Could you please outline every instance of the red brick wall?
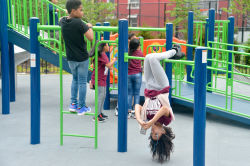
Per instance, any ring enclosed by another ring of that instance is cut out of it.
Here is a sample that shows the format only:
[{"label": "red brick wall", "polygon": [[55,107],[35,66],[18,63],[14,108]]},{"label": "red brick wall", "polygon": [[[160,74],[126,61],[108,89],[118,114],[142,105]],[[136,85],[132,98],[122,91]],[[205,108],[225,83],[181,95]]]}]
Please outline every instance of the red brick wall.
[{"label": "red brick wall", "polygon": [[[141,4],[140,5],[141,9],[131,9],[129,14],[133,15],[137,14],[137,25],[140,26],[146,25],[147,26],[158,27],[163,27],[165,26],[164,15],[164,3],[170,3],[170,1],[168,0],[141,0]],[[116,15],[118,10],[119,13],[119,19],[123,18],[128,19],[129,12],[128,5],[128,0],[115,0],[115,3],[119,3],[117,6],[119,10],[116,9]],[[215,17],[218,21],[220,18],[224,20],[228,19],[228,16],[226,12],[222,11],[221,16],[217,12]],[[228,6],[228,0],[224,0],[226,1],[218,1],[218,9],[223,8],[227,8]],[[235,25],[238,25],[238,27],[241,27],[242,20],[242,16],[232,15],[235,16]],[[176,18],[172,17],[171,19],[170,14],[165,14],[165,18],[168,20],[172,20]],[[174,8],[175,6],[174,4],[170,6],[166,5],[166,10],[170,10]],[[106,0],[100,0],[106,2],[108,1]],[[246,22],[245,25],[246,27]]]}]

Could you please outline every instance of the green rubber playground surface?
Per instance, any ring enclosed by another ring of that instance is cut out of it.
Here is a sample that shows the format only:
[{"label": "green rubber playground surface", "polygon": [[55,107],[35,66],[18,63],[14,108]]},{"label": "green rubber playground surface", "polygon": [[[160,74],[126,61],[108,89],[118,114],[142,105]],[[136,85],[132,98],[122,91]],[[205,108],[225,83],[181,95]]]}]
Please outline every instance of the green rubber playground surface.
[{"label": "green rubber playground surface", "polygon": [[[17,75],[17,87],[16,102],[11,103],[10,114],[6,115],[0,114],[0,165],[3,166],[46,166],[50,165],[57,166],[66,166],[71,165],[78,166],[105,166],[114,165],[125,166],[129,165],[134,166],[152,166],[160,164],[152,160],[148,146],[148,131],[146,136],[139,134],[139,128],[135,119],[128,119],[128,146],[126,153],[117,153],[117,118],[114,114],[114,109],[116,105],[116,100],[111,100],[111,109],[103,112],[110,116],[106,122],[98,124],[98,149],[94,149],[94,139],[71,137],[64,137],[64,144],[60,147],[60,113],[59,100],[60,98],[59,75],[41,75],[41,143],[37,145],[30,145],[30,75]],[[206,133],[206,166],[247,166],[250,162],[250,126],[233,121],[211,114],[207,114]],[[173,106],[176,119],[171,125],[176,136],[174,143],[174,151],[170,160],[163,165],[172,166],[193,166],[193,110],[179,106]],[[66,114],[64,117],[64,128],[65,132],[87,135],[94,135],[94,123],[91,116],[86,116],[70,115]],[[68,106],[70,95],[70,91],[71,75],[64,75],[64,109],[66,110]],[[88,89],[87,98],[87,103],[94,111],[94,91]]]}]

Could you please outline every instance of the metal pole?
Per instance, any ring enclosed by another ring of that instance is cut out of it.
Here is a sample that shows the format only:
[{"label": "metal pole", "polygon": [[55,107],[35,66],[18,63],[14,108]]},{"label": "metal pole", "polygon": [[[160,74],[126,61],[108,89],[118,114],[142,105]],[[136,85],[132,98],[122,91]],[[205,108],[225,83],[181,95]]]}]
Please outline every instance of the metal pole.
[{"label": "metal pole", "polygon": [[[109,89],[110,85],[110,69],[108,72],[106,83],[107,84],[106,89],[106,95],[104,103],[104,110],[109,110],[110,108],[110,93]],[[104,40],[110,40],[110,32],[104,32]],[[104,26],[110,26],[110,23],[108,22],[104,22]],[[110,52],[106,52],[107,57],[108,55],[109,61],[110,59]]]},{"label": "metal pole", "polygon": [[160,27],[160,0],[158,0],[158,27]]},{"label": "metal pole", "polygon": [[48,64],[46,60],[45,63],[45,74],[48,74]]},{"label": "metal pole", "polygon": [[238,13],[236,16],[236,23],[237,27],[239,27],[238,24],[239,26],[238,22],[239,18],[238,17]]},{"label": "metal pole", "polygon": [[140,36],[139,38],[140,42],[140,43],[141,47],[140,45],[142,52],[144,49],[144,38]]},{"label": "metal pole", "polygon": [[141,6],[141,0],[140,0],[139,4],[140,2],[139,6],[140,4],[139,11],[139,26],[141,26],[141,8],[142,4]]},{"label": "metal pole", "polygon": [[205,32],[205,47],[207,47],[208,33],[209,20],[210,19],[206,18]]},{"label": "metal pole", "polygon": [[31,95],[31,140],[31,144],[39,144],[40,142],[40,50],[39,43],[38,39],[39,33],[37,30],[37,23],[38,25],[40,19],[32,17],[34,18],[30,18],[30,51],[31,55],[30,62],[30,75],[31,89],[30,87]]},{"label": "metal pole", "polygon": [[28,66],[28,62],[30,61],[26,61],[25,64],[25,69],[26,69],[25,73],[28,73],[28,68],[27,70]]},{"label": "metal pole", "polygon": [[219,0],[216,0],[215,10],[216,12],[216,21],[218,17],[218,6],[217,1]]},{"label": "metal pole", "polygon": [[[172,49],[173,32],[173,24],[171,23],[167,23],[166,26],[166,49],[167,51]],[[172,63],[165,63],[166,69],[165,68],[167,76],[169,80],[170,89],[169,92],[169,100],[171,105],[172,101],[172,94],[171,90],[172,86]]]},{"label": "metal pole", "polygon": [[118,106],[119,110],[118,119],[118,152],[127,152],[127,124],[128,104],[128,97],[127,99],[128,93],[128,86],[127,82],[128,74],[128,63],[124,61],[124,54],[128,52],[128,21],[125,19],[120,19],[119,22],[119,30],[118,49],[119,47],[118,56],[118,72],[119,70],[118,79]]},{"label": "metal pole", "polygon": [[[44,72],[44,69],[43,68],[44,68],[44,60],[43,59],[41,60],[41,64],[40,65],[41,65],[41,71]],[[29,62],[27,61],[27,62]],[[26,66],[28,66],[26,65]],[[26,68],[27,68],[27,67]],[[26,69],[27,70],[27,69]]]},{"label": "metal pole", "polygon": [[[100,40],[99,39],[101,40],[101,36],[98,36],[98,35],[97,31],[96,33],[95,37],[96,35],[96,40]],[[96,26],[101,26],[101,24],[102,23],[98,22],[97,21]]]},{"label": "metal pole", "polygon": [[[189,11],[188,16],[188,44],[192,45],[193,43],[193,18],[194,14],[193,11]],[[187,47],[187,60],[192,61],[193,61],[193,48],[191,47]],[[193,82],[193,79],[191,77],[192,66],[187,65],[187,81],[189,82]]]},{"label": "metal pole", "polygon": [[[233,44],[234,40],[234,17],[232,16],[227,19],[230,21],[228,25],[228,44]],[[232,63],[231,65],[232,61],[232,53],[229,53],[229,57],[228,62],[229,62],[228,67],[228,71],[232,71]],[[233,47],[232,46],[228,46],[227,49],[229,50],[233,50]],[[228,73],[228,78],[231,78],[231,73]]]},{"label": "metal pole", "polygon": [[1,47],[1,63],[2,81],[2,114],[9,114],[10,112],[10,97],[9,72],[9,59],[8,54],[9,56],[8,49],[8,28],[7,30],[8,19],[7,0],[1,0],[0,5],[0,23],[1,29],[0,27]]},{"label": "metal pole", "polygon": [[165,25],[166,21],[166,3],[164,3],[164,21],[163,25]]},{"label": "metal pole", "polygon": [[[178,25],[176,25],[175,30],[175,37],[178,38]],[[178,17],[177,15],[176,17]]]},{"label": "metal pole", "polygon": [[119,0],[117,0],[117,19],[119,19]]},{"label": "metal pole", "polygon": [[[14,102],[16,100],[15,95],[15,65],[14,48],[14,44],[12,43],[8,43],[9,47],[9,59],[10,67],[9,65],[10,72],[9,70],[10,77],[9,75],[10,79],[10,83],[9,81],[10,87],[10,102]],[[12,15],[13,15],[12,12],[12,5],[11,0],[7,0],[9,1],[10,20],[9,24],[13,24]]]},{"label": "metal pole", "polygon": [[243,13],[242,18],[242,37],[241,42],[244,43],[244,19],[245,17]]},{"label": "metal pole", "polygon": [[207,53],[205,49],[201,47],[197,47],[195,51],[195,74],[194,83],[195,81],[194,90],[194,125],[193,146],[193,166],[205,166],[205,138],[206,118],[206,83],[207,63]]},{"label": "metal pole", "polygon": [[128,22],[129,20],[128,25],[131,26],[130,24],[131,22],[131,16],[130,18],[131,12],[131,3],[129,3],[129,17]]},{"label": "metal pole", "polygon": [[[209,25],[208,29],[209,27],[208,34],[208,41],[212,41],[213,43],[214,39],[214,33],[215,17],[215,11],[214,9],[210,9],[209,12]],[[207,83],[211,83],[209,85],[210,88],[211,86],[212,79],[211,76],[212,76],[211,69],[208,69],[207,76]],[[212,59],[212,50],[208,50],[208,57],[206,58],[211,59]],[[210,59],[207,63],[207,64],[210,68],[212,66],[212,62]],[[210,43],[209,47],[212,47],[212,44]],[[209,92],[211,92],[210,90]]]},{"label": "metal pole", "polygon": [[8,43],[9,45],[9,60],[10,66],[9,64],[10,74],[9,72],[10,76],[9,76],[10,78],[10,101],[13,102],[15,101],[15,64],[14,49],[14,44],[12,43]]}]

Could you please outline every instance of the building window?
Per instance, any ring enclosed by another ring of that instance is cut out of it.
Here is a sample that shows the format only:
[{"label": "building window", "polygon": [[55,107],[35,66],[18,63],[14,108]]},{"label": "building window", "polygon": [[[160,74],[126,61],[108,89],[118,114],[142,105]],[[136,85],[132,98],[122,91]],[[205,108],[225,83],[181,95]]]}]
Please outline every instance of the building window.
[{"label": "building window", "polygon": [[211,0],[206,1],[208,0],[202,0],[198,3],[201,10],[202,9],[209,9],[210,6],[210,10],[212,8],[217,9],[217,8],[219,4],[217,1]]},{"label": "building window", "polygon": [[137,15],[130,15],[130,17],[128,15],[128,20],[130,18],[130,26],[135,27],[137,27]]},{"label": "building window", "polygon": [[109,3],[114,3],[116,1],[114,0],[107,0],[107,3],[111,2]]},{"label": "building window", "polygon": [[130,4],[130,8],[133,9],[139,9],[140,1],[141,0],[128,0],[128,9]]}]

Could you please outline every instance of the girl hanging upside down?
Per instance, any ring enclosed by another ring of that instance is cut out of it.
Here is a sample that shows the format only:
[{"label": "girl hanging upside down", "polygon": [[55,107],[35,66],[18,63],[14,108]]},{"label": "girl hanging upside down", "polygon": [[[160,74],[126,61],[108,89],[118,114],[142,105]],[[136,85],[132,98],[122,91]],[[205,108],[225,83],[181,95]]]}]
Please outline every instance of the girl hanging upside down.
[{"label": "girl hanging upside down", "polygon": [[185,56],[181,51],[181,47],[179,45],[175,45],[171,50],[165,52],[159,53],[152,53],[147,55],[144,62],[144,72],[146,84],[146,88],[144,92],[145,96],[145,102],[143,106],[139,105],[140,104],[135,105],[135,112],[136,118],[138,122],[141,126],[141,132],[145,131],[151,127],[151,133],[149,138],[150,142],[150,148],[152,153],[152,157],[162,163],[163,162],[170,159],[170,154],[173,150],[173,145],[172,141],[175,137],[175,136],[170,127],[167,127],[172,120],[174,120],[174,115],[171,107],[169,101],[169,91],[170,87],[168,78],[165,72],[160,63],[161,60],[166,59],[180,59]]}]

